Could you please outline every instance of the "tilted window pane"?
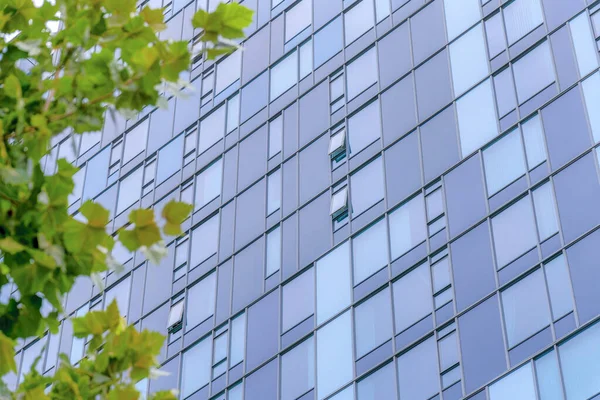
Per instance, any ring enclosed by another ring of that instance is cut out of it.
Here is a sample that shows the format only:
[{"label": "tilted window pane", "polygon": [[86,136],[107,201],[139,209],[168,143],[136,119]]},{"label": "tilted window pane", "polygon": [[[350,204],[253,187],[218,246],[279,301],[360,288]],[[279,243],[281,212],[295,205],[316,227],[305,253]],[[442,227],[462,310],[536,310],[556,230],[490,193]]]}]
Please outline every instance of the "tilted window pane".
[{"label": "tilted window pane", "polygon": [[230,347],[229,356],[230,368],[236,365],[244,359],[245,348],[246,334],[246,314],[242,314],[231,321],[231,340]]},{"label": "tilted window pane", "polygon": [[564,256],[562,254],[545,265],[546,278],[550,297],[550,301],[554,320],[557,320],[561,317],[567,314],[573,310],[573,295],[571,287],[571,282],[567,264]]},{"label": "tilted window pane", "polygon": [[347,88],[348,100],[352,99],[377,82],[378,78],[377,59],[377,52],[375,47],[372,48],[347,65],[347,71],[346,75],[347,79]]},{"label": "tilted window pane", "polygon": [[457,37],[481,18],[480,5],[480,0],[444,0],[444,5],[446,20],[446,25],[448,33],[448,40],[450,41]]},{"label": "tilted window pane", "polygon": [[198,154],[202,154],[206,150],[211,147],[221,139],[224,137],[225,123],[226,123],[225,116],[225,112],[226,110],[224,104],[200,122],[200,132],[198,150]]},{"label": "tilted window pane", "polygon": [[527,363],[527,364],[496,382],[489,387],[490,400],[513,400],[517,399],[522,400],[536,400],[535,385],[531,363]]},{"label": "tilted window pane", "polygon": [[533,192],[533,197],[539,235],[541,242],[558,232],[558,222],[553,190],[552,183],[548,182],[534,191]]},{"label": "tilted window pane", "polygon": [[236,81],[240,79],[241,73],[241,61],[242,59],[241,50],[237,50],[226,58],[217,64],[216,69],[216,82],[215,93],[218,94],[231,85]]},{"label": "tilted window pane", "polygon": [[393,294],[395,321],[396,333],[399,333],[411,326],[433,312],[433,305],[432,296],[430,267],[426,264],[422,264],[401,278],[393,284]]},{"label": "tilted window pane", "polygon": [[141,198],[141,190],[143,175],[143,168],[140,167],[121,181],[119,187],[119,195],[117,205],[117,214],[119,214],[128,208]]},{"label": "tilted window pane", "polygon": [[285,40],[288,41],[301,32],[311,24],[312,16],[312,0],[303,0],[297,4],[285,14]]},{"label": "tilted window pane", "polygon": [[363,356],[388,340],[392,337],[392,314],[390,292],[389,288],[386,288],[355,308],[356,354],[357,359]]},{"label": "tilted window pane", "polygon": [[459,96],[475,84],[487,76],[489,72],[488,63],[488,57],[486,52],[483,28],[483,24],[479,24],[450,45],[449,51],[450,57],[455,96]]},{"label": "tilted window pane", "polygon": [[541,163],[546,160],[547,157],[543,130],[539,114],[536,115],[522,124],[522,129],[528,165],[530,170],[537,166]]},{"label": "tilted window pane", "polygon": [[192,231],[192,241],[191,248],[192,246],[190,265],[190,269],[196,266],[217,252],[219,224],[219,215],[215,215]]},{"label": "tilted window pane", "polygon": [[587,112],[590,123],[594,140],[595,143],[600,141],[600,112],[597,111],[600,110],[600,73],[595,73],[581,83],[582,85]]},{"label": "tilted window pane", "polygon": [[492,219],[492,227],[494,238],[494,244],[497,261],[497,268],[501,268],[535,246],[537,242],[537,237],[531,201],[529,197],[525,197],[514,204]]},{"label": "tilted window pane", "polygon": [[520,105],[526,101],[555,81],[555,75],[552,56],[548,40],[539,45],[513,64],[514,74],[517,92],[517,95]]},{"label": "tilted window pane", "polygon": [[216,278],[216,273],[212,273],[203,279],[188,290],[187,298],[186,317],[186,322],[188,329],[192,328],[198,324],[205,321],[214,314],[215,304]]},{"label": "tilted window pane", "polygon": [[373,1],[369,0],[363,0],[357,4],[344,14],[345,30],[345,43],[348,45],[356,40],[374,26],[375,20],[375,13]]},{"label": "tilted window pane", "polygon": [[149,118],[146,118],[143,122],[138,125],[132,130],[125,135],[125,142],[123,160],[123,164],[125,164],[140,153],[144,151],[146,147],[147,140],[148,134]]},{"label": "tilted window pane", "polygon": [[525,157],[523,151],[520,134],[519,130],[514,130],[507,135],[496,142],[490,147],[483,152],[483,157],[488,194],[490,197],[518,178],[524,175],[526,171]]},{"label": "tilted window pane", "polygon": [[352,322],[350,312],[346,312],[322,328],[317,331],[317,397],[319,400],[323,399],[344,384],[352,379],[354,362],[353,357]]},{"label": "tilted window pane", "polygon": [[352,286],[350,272],[350,241],[346,242],[321,259],[317,261],[316,265],[317,281],[317,324],[320,324],[334,315],[349,305],[351,301],[351,288]]},{"label": "tilted window pane", "polygon": [[556,351],[553,350],[535,361],[536,372],[538,385],[538,391],[540,400],[564,400],[563,392],[560,373]]},{"label": "tilted window pane", "polygon": [[516,0],[509,4],[504,10],[504,16],[509,46],[516,42],[535,28],[543,23],[543,11],[539,0]]},{"label": "tilted window pane", "polygon": [[271,69],[271,82],[270,99],[273,101],[297,83],[298,75],[298,52],[294,51],[273,67]]},{"label": "tilted window pane", "polygon": [[600,363],[597,362],[600,358],[600,324],[596,324],[559,346],[559,354],[563,375],[567,399],[587,399],[597,394],[600,390]]},{"label": "tilted window pane", "polygon": [[389,214],[391,250],[392,261],[424,241],[427,235],[427,229],[424,205],[423,195],[419,195],[406,203],[396,210]]},{"label": "tilted window pane", "polygon": [[551,320],[547,293],[542,270],[538,270],[528,276],[502,292],[501,295],[509,347],[514,346],[536,333],[550,324]]},{"label": "tilted window pane", "polygon": [[396,377],[395,364],[392,362],[381,368],[357,383],[358,400],[397,400],[396,387]]},{"label": "tilted window pane", "polygon": [[462,153],[463,157],[471,153],[496,136],[498,133],[494,100],[490,78],[484,82],[456,101],[456,103]]},{"label": "tilted window pane", "polygon": [[282,292],[282,332],[285,332],[310,316],[314,314],[314,299],[315,295],[314,284],[314,271],[311,267],[311,269],[298,276],[283,287]]},{"label": "tilted window pane", "polygon": [[306,340],[282,356],[281,360],[281,400],[295,400],[300,397],[314,387],[314,375],[315,371],[314,336]]},{"label": "tilted window pane", "polygon": [[357,285],[388,264],[387,244],[388,240],[386,221],[383,219],[361,233],[353,239],[354,278],[354,285]]},{"label": "tilted window pane", "polygon": [[196,177],[196,185],[195,208],[199,209],[203,207],[211,201],[220,196],[221,192],[222,170],[222,160],[221,158]]},{"label": "tilted window pane", "polygon": [[192,347],[187,351],[183,353],[182,371],[181,394],[182,398],[186,398],[210,382],[212,349],[212,338],[208,337]]},{"label": "tilted window pane", "polygon": [[281,265],[281,231],[280,227],[276,228],[267,234],[267,256],[266,277],[271,275],[280,269]]},{"label": "tilted window pane", "polygon": [[380,103],[378,99],[361,110],[356,114],[349,118],[348,123],[348,136],[351,154],[355,154],[359,152],[377,139],[381,137]]},{"label": "tilted window pane", "polygon": [[384,198],[384,188],[383,165],[382,158],[380,157],[371,162],[351,176],[352,215],[355,216],[359,215]]},{"label": "tilted window pane", "polygon": [[591,30],[587,11],[582,13],[576,18],[569,22],[576,56],[579,70],[581,77],[585,76],[593,70],[598,68],[597,49],[593,39],[594,37]]},{"label": "tilted window pane", "polygon": [[430,338],[410,350],[397,359],[399,386],[401,399],[421,400],[427,400],[439,392],[439,375],[437,355],[437,346],[434,338]]}]

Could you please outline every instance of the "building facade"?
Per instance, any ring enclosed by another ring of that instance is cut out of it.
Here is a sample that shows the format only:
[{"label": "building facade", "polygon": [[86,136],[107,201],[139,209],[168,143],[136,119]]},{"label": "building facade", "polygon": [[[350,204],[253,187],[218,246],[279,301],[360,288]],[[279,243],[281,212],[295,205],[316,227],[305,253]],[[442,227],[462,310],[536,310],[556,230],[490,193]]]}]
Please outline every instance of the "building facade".
[{"label": "building facade", "polygon": [[[248,0],[242,2],[257,11],[242,50],[212,63],[198,57],[186,77],[194,88],[187,97],[170,98],[167,109],[149,109],[134,120],[108,119],[103,131],[85,136],[80,142],[61,136],[44,168],[52,173],[57,157],[65,157],[80,166],[71,211],[91,197],[111,210],[111,230],[124,226],[130,208],[161,207],[172,198],[195,204],[185,235],[168,244],[168,256],[159,266],[149,265],[142,255],[116,250],[126,272],[107,275],[103,294],[87,280],[80,280],[65,301],[67,313],[78,316],[116,300],[129,322],[164,333],[168,338],[161,355],[162,369],[170,375],[137,385],[144,392],[178,387],[181,399],[250,400],[458,400],[588,400],[600,394],[600,265],[594,249],[600,248],[600,173],[595,145],[600,139],[600,68],[596,38],[600,33],[600,6],[593,0]],[[85,341],[73,340],[69,323],[63,322],[60,334],[25,344],[17,357],[24,371],[47,343],[42,372],[52,372],[60,351],[76,362],[82,357]],[[206,1],[165,0],[168,27],[163,37],[192,40],[195,33],[188,22],[197,7],[214,7]]]}]

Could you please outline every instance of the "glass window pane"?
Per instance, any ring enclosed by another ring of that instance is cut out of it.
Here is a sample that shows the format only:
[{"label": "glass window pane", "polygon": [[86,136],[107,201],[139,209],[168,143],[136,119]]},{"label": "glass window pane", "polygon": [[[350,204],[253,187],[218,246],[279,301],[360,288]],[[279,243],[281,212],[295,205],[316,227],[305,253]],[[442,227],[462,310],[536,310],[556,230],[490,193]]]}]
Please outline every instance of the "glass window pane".
[{"label": "glass window pane", "polygon": [[513,400],[517,399],[522,400],[536,400],[535,387],[531,363],[527,363],[527,364],[496,382],[489,386],[490,400]]},{"label": "glass window pane", "polygon": [[356,154],[382,136],[381,135],[380,106],[379,100],[376,100],[364,108],[356,114],[349,118],[348,123],[349,132],[348,135],[350,150],[352,154]]},{"label": "glass window pane", "polygon": [[281,231],[280,226],[276,228],[267,234],[267,256],[266,277],[268,277],[274,273],[280,270],[281,264]]},{"label": "glass window pane", "polygon": [[343,49],[343,44],[342,19],[341,16],[332,21],[314,35],[314,67],[317,68],[336,54]]},{"label": "glass window pane", "polygon": [[499,115],[501,118],[516,108],[517,104],[516,96],[514,87],[512,70],[510,67],[505,69],[499,74],[494,77],[494,85],[495,89]]},{"label": "glass window pane", "polygon": [[238,93],[235,96],[228,100],[227,105],[227,116],[226,125],[227,133],[232,132],[238,126],[239,120],[239,99],[240,97]]},{"label": "glass window pane", "polygon": [[392,362],[374,372],[357,383],[358,400],[397,400],[396,387],[396,373],[394,363]]},{"label": "glass window pane", "polygon": [[285,19],[285,39],[288,41],[293,38],[311,24],[312,16],[312,0],[303,0],[286,12]]},{"label": "glass window pane", "polygon": [[595,144],[600,140],[600,112],[597,111],[600,110],[600,73],[595,73],[582,82],[584,97],[588,116],[592,130]]},{"label": "glass window pane", "polygon": [[485,22],[486,33],[488,45],[489,55],[490,59],[492,59],[506,49],[506,38],[504,32],[504,26],[503,22],[502,13],[497,13],[492,17]]},{"label": "glass window pane", "polygon": [[522,124],[522,128],[528,164],[530,170],[531,170],[547,159],[545,146],[544,135],[539,114],[536,115]]},{"label": "glass window pane", "polygon": [[359,215],[384,198],[384,193],[383,163],[381,156],[362,168],[351,176],[352,215],[355,216]]},{"label": "glass window pane", "polygon": [[378,78],[377,61],[377,52],[375,47],[372,48],[347,65],[346,78],[347,76],[347,88],[348,100],[352,99],[377,82]]},{"label": "glass window pane", "polygon": [[380,22],[388,16],[389,16],[391,11],[390,6],[390,1],[388,0],[375,0],[376,16],[376,22],[378,23]]},{"label": "glass window pane", "polygon": [[398,374],[400,393],[400,399],[423,400],[428,399],[439,392],[439,376],[437,356],[437,347],[435,339],[429,338],[398,358]]},{"label": "glass window pane", "polygon": [[438,344],[440,360],[440,367],[442,371],[443,371],[457,363],[459,359],[458,350],[457,337],[456,332],[454,332],[439,341]]},{"label": "glass window pane", "polygon": [[528,196],[514,204],[492,219],[492,227],[494,238],[494,244],[496,255],[498,268],[501,268],[535,246],[537,242],[537,235],[535,229],[535,224],[531,202]]},{"label": "glass window pane", "polygon": [[216,274],[212,273],[190,288],[187,295],[186,322],[188,329],[197,325],[206,320],[214,314],[215,304]]},{"label": "glass window pane", "polygon": [[125,164],[140,153],[146,150],[146,146],[148,134],[149,118],[146,118],[143,122],[138,125],[132,130],[125,135],[125,142],[123,160],[123,164]]},{"label": "glass window pane", "polygon": [[117,205],[117,215],[124,211],[137,201],[140,199],[143,174],[143,168],[139,167],[132,173],[122,180],[119,186],[119,193]]},{"label": "glass window pane", "polygon": [[592,33],[588,18],[588,14],[587,11],[582,13],[576,18],[569,22],[577,60],[579,71],[582,77],[586,75],[598,67],[597,50],[593,39],[594,37]]},{"label": "glass window pane", "polygon": [[271,70],[271,82],[270,99],[273,101],[297,83],[298,75],[298,52],[294,51],[274,66]]},{"label": "glass window pane", "polygon": [[501,296],[505,320],[508,342],[509,347],[513,347],[550,324],[551,320],[547,294],[542,270],[538,270],[528,276],[502,292]]},{"label": "glass window pane", "polygon": [[236,365],[244,359],[245,348],[246,334],[246,314],[242,314],[231,321],[231,340],[230,347],[229,356],[230,368]]},{"label": "glass window pane", "polygon": [[533,193],[533,197],[539,235],[541,242],[558,232],[558,222],[552,184],[553,183],[549,182],[536,189]]},{"label": "glass window pane", "polygon": [[317,261],[316,265],[317,279],[317,324],[320,324],[334,315],[349,305],[351,301],[351,286],[352,288],[350,273],[350,250],[349,241],[346,242],[321,259]]},{"label": "glass window pane", "polygon": [[514,63],[513,66],[518,99],[520,104],[526,101],[555,81],[555,76],[553,64],[553,59],[548,41],[546,41],[536,47]]},{"label": "glass window pane", "polygon": [[217,64],[216,69],[216,82],[215,93],[218,94],[236,81],[240,79],[241,73],[241,50],[237,50]]},{"label": "glass window pane", "polygon": [[270,158],[281,152],[282,148],[283,122],[283,118],[284,117],[280,116],[275,119],[269,123],[269,148],[268,153]]},{"label": "glass window pane", "polygon": [[427,229],[423,197],[423,195],[419,195],[389,214],[391,249],[392,260],[394,260],[425,240],[427,236]]},{"label": "glass window pane", "polygon": [[157,181],[157,185],[161,183],[175,173],[181,168],[183,159],[184,143],[184,135],[180,133],[180,135],[164,147],[158,152]]},{"label": "glass window pane", "polygon": [[225,108],[223,104],[200,122],[200,132],[198,150],[198,154],[202,154],[206,150],[212,146],[224,137],[225,123],[226,123],[225,116]]},{"label": "glass window pane", "polygon": [[388,263],[387,246],[388,240],[386,222],[384,218],[361,233],[353,239],[354,280],[355,286],[369,277],[374,273],[378,271]]},{"label": "glass window pane", "polygon": [[455,95],[457,97],[488,75],[489,71],[488,64],[488,58],[485,47],[483,28],[483,24],[478,24],[477,26],[451,44],[449,50]]},{"label": "glass window pane", "polygon": [[446,20],[446,25],[448,33],[448,40],[450,41],[457,37],[481,18],[480,5],[480,0],[444,0],[444,4]]},{"label": "glass window pane", "polygon": [[554,320],[558,320],[561,317],[567,314],[573,310],[573,296],[571,288],[571,282],[565,257],[562,254],[545,265],[545,270],[553,317]]},{"label": "glass window pane", "polygon": [[375,18],[375,12],[373,2],[369,0],[363,0],[344,14],[345,30],[345,43],[348,45],[356,40],[374,26]]},{"label": "glass window pane", "polygon": [[484,82],[458,100],[456,103],[461,144],[461,148],[463,157],[473,152],[498,134],[494,100],[491,86],[491,82],[489,79]]},{"label": "glass window pane", "polygon": [[504,16],[509,46],[516,42],[535,28],[543,23],[543,11],[539,0],[517,0],[510,3],[504,10]]},{"label": "glass window pane", "polygon": [[518,178],[524,175],[526,171],[525,158],[522,147],[521,138],[518,130],[514,130],[496,142],[490,147],[483,152],[483,156],[488,194],[491,196]]},{"label": "glass window pane", "polygon": [[399,333],[411,326],[433,312],[433,308],[430,269],[427,264],[422,264],[401,278],[393,284],[393,295],[396,333]]},{"label": "glass window pane", "polygon": [[211,201],[220,196],[221,192],[222,170],[222,160],[221,158],[196,177],[196,185],[195,208],[199,209],[203,207]]},{"label": "glass window pane", "polygon": [[192,247],[190,264],[190,270],[217,252],[219,224],[219,216],[215,215],[192,231],[192,238],[191,247]]},{"label": "glass window pane", "polygon": [[310,40],[303,44],[300,48],[300,79],[304,78],[312,72],[313,58],[313,53],[312,40]]},{"label": "glass window pane", "polygon": [[588,399],[596,395],[600,390],[600,363],[597,362],[600,357],[600,324],[595,324],[559,347],[559,353],[566,392],[567,399]]},{"label": "glass window pane", "polygon": [[285,332],[310,316],[314,314],[314,270],[310,269],[295,278],[283,287],[282,292],[282,332]]},{"label": "glass window pane", "polygon": [[295,400],[307,392],[314,387],[314,337],[311,337],[282,356],[281,373],[281,400]]},{"label": "glass window pane", "polygon": [[354,363],[353,356],[352,329],[351,312],[346,312],[322,328],[317,331],[317,392],[319,400],[324,398],[352,379]]},{"label": "glass window pane", "polygon": [[121,316],[128,316],[129,303],[131,287],[131,276],[130,276],[120,282],[116,285],[106,291],[104,308],[108,307],[113,301],[116,301]]},{"label": "glass window pane", "polygon": [[195,345],[183,354],[182,371],[181,394],[182,398],[186,398],[210,382],[211,360],[212,341],[210,336]]},{"label": "glass window pane", "polygon": [[540,400],[562,400],[564,399],[558,362],[556,352],[553,350],[535,361],[536,372],[538,385],[538,391]]},{"label": "glass window pane", "polygon": [[281,174],[281,169],[277,169],[277,170],[268,176],[267,189],[268,193],[267,210],[267,215],[269,215],[277,210],[281,207],[281,191],[282,187]]},{"label": "glass window pane", "polygon": [[363,356],[388,340],[392,337],[392,316],[390,292],[389,288],[386,288],[355,308],[356,349],[357,353],[356,355],[357,359]]}]

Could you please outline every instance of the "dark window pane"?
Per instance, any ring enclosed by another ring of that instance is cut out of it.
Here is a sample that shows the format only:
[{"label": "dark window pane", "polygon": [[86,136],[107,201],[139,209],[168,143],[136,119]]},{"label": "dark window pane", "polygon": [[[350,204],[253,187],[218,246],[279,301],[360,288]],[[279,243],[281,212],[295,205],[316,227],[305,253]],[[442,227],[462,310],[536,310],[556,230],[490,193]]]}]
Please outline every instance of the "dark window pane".
[{"label": "dark window pane", "polygon": [[265,297],[248,309],[247,348],[247,355],[246,359],[247,365],[247,370],[251,370],[264,361],[275,354],[278,350],[279,332],[279,317],[279,292],[275,291]]}]

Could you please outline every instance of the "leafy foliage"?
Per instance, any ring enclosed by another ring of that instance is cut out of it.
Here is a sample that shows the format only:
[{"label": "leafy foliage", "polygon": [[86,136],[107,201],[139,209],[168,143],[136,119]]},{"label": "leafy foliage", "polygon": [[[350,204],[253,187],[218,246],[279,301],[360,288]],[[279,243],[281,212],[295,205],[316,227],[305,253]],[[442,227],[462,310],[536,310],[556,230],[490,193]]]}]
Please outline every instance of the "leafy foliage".
[{"label": "leafy foliage", "polygon": [[[253,12],[236,3],[221,4],[211,13],[200,10],[193,18],[193,26],[202,30],[197,43],[161,40],[159,32],[166,29],[162,10],[146,7],[136,13],[136,0],[65,0],[43,1],[38,7],[30,0],[3,0],[0,6],[0,290],[14,283],[19,292],[0,304],[0,376],[16,369],[13,357],[16,340],[39,336],[47,330],[57,332],[64,298],[78,277],[102,273],[110,267],[115,239],[106,228],[110,213],[99,204],[89,200],[80,207],[78,219],[69,213],[69,196],[75,188],[73,176],[79,169],[63,159],[58,160],[56,173],[44,174],[42,165],[53,138],[62,134],[83,134],[101,129],[108,109],[130,114],[163,102],[162,91],[185,84],[179,81],[180,73],[189,67],[191,47],[200,44],[208,59],[230,52],[251,21]],[[91,337],[86,360],[73,367],[64,356],[54,377],[42,377],[33,370],[12,396],[17,398],[136,399],[139,395],[131,382],[149,376],[164,338],[153,332],[139,332],[122,321],[114,304],[104,312],[93,312],[73,321],[76,337]],[[119,232],[117,238],[129,251],[144,250],[156,262],[164,253],[163,235],[177,236],[182,233],[180,225],[188,216],[192,206],[172,201],[163,209],[164,224],[157,224],[152,210],[134,210],[129,217],[130,225]],[[42,314],[42,305],[51,307],[52,312]],[[171,393],[156,395],[161,399],[173,398]]]}]

